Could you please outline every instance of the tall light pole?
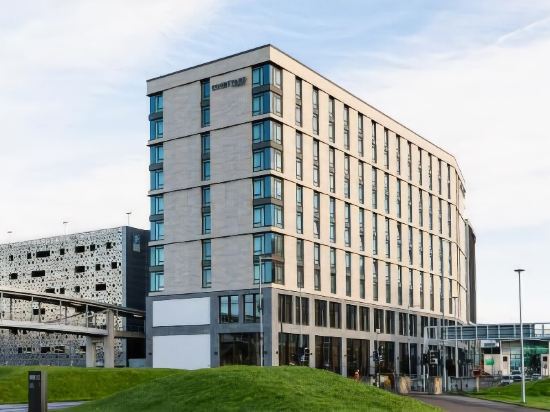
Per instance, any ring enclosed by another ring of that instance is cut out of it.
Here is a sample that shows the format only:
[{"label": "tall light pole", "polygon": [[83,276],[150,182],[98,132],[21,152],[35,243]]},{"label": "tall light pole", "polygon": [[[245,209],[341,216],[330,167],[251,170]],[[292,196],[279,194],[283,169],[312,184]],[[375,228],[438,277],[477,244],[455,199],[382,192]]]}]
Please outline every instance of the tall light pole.
[{"label": "tall light pole", "polygon": [[521,357],[521,366],[522,388],[521,392],[522,398],[522,403],[526,403],[525,384],[525,380],[524,357],[524,348],[523,333],[522,310],[522,304],[521,281],[521,273],[525,271],[524,269],[515,269],[514,271],[518,273],[519,291],[519,305],[520,327],[520,335]]},{"label": "tall light pole", "polygon": [[264,365],[264,344],[263,340],[264,336],[263,319],[263,297],[262,293],[263,271],[263,256],[259,255],[258,257],[260,269],[259,288],[259,298],[260,302],[259,306],[260,314],[260,366],[263,367]]}]

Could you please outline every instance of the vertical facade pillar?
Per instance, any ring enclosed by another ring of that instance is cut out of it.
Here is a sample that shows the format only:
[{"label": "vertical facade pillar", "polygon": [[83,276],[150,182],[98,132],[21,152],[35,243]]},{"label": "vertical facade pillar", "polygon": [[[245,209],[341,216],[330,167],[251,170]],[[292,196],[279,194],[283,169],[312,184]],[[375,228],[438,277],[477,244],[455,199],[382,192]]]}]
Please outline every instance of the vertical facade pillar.
[{"label": "vertical facade pillar", "polygon": [[342,376],[346,377],[347,375],[347,340],[344,336],[341,339],[341,354],[340,358],[341,366],[341,372]]},{"label": "vertical facade pillar", "polygon": [[114,327],[115,325],[114,312],[109,309],[106,313],[106,321],[107,335],[103,339],[104,363],[104,368],[114,368],[115,352],[114,336],[115,332]]},{"label": "vertical facade pillar", "polygon": [[92,337],[87,335],[86,340],[86,367],[88,368],[97,366],[96,365],[96,345]]}]

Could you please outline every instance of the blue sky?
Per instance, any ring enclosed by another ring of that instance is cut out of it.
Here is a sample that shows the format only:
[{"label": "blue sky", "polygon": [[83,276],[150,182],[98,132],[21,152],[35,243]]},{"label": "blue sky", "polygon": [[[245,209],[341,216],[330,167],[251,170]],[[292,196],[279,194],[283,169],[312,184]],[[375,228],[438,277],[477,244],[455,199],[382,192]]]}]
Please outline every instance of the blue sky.
[{"label": "blue sky", "polygon": [[0,15],[0,102],[3,130],[0,161],[5,171],[0,178],[4,194],[0,203],[0,241],[25,239],[62,233],[62,221],[67,220],[71,232],[125,224],[127,211],[132,211],[132,225],[146,227],[148,215],[147,187],[148,177],[146,79],[267,43],[275,45],[456,155],[466,180],[468,214],[477,231],[479,309],[481,321],[515,321],[517,317],[516,279],[512,269],[525,266],[526,319],[533,321],[550,320],[550,279],[546,256],[550,248],[550,171],[547,111],[550,94],[550,2],[533,0],[435,1],[280,1],[276,2],[234,1],[121,0],[117,1],[39,0],[10,4],[10,13]]}]

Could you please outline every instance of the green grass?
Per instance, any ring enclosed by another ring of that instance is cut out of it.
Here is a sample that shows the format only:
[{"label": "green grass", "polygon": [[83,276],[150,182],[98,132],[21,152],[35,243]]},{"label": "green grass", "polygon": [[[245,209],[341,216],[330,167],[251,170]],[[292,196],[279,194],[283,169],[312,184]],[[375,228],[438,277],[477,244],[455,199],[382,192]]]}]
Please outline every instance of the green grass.
[{"label": "green grass", "polygon": [[202,411],[283,411],[357,410],[372,411],[435,411],[439,409],[422,403],[412,398],[400,396],[359,383],[330,372],[302,367],[284,367],[264,368],[240,366],[187,371],[154,380],[102,399],[82,405],[70,410],[79,411],[179,411],[183,410]]},{"label": "green grass", "polygon": [[13,403],[27,403],[27,378],[29,370],[45,370],[48,374],[48,401],[93,400],[102,398],[143,383],[175,373],[180,371],[165,369],[105,369],[66,367],[0,367],[0,404]]},{"label": "green grass", "polygon": [[[526,382],[526,396],[527,406],[550,410],[550,379],[547,378],[542,380]],[[516,404],[521,404],[521,383],[515,383],[510,385],[491,388],[472,395],[481,398],[489,400],[499,401]]]}]

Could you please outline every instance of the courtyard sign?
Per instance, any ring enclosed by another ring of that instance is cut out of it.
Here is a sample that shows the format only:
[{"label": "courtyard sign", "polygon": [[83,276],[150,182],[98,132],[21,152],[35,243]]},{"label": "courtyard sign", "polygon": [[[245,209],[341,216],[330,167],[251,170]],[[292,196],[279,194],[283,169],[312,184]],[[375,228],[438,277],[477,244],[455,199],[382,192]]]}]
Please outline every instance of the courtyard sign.
[{"label": "courtyard sign", "polygon": [[239,78],[223,82],[212,85],[212,91],[214,91],[231,87],[237,87],[244,86],[246,82],[246,77],[242,77],[240,78]]}]

